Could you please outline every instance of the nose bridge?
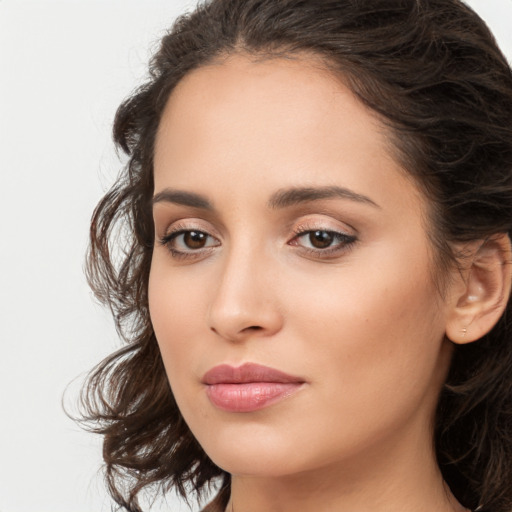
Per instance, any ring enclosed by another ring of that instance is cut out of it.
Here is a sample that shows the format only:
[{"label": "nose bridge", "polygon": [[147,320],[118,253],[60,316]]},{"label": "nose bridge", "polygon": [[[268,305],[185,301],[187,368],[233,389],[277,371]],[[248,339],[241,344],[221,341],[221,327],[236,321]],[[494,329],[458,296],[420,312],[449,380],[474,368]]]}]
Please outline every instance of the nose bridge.
[{"label": "nose bridge", "polygon": [[250,334],[268,335],[275,333],[281,327],[281,318],[276,302],[276,296],[273,281],[274,266],[265,248],[244,237],[231,245],[225,250],[220,267],[220,273],[218,281],[218,288],[214,291],[209,314],[210,329],[226,339],[237,340],[245,337]]}]

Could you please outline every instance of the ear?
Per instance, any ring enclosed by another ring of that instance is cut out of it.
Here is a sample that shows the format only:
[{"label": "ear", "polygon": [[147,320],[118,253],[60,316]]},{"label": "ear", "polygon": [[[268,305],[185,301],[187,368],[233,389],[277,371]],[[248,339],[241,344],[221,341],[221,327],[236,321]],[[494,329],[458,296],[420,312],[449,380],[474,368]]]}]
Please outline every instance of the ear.
[{"label": "ear", "polygon": [[462,260],[462,268],[457,278],[458,283],[453,283],[451,305],[448,314],[446,329],[446,336],[456,344],[464,344],[478,340],[491,330],[503,314],[510,296],[512,281],[512,266],[511,243],[508,234],[498,234],[484,241],[479,241],[466,246],[467,253]]}]

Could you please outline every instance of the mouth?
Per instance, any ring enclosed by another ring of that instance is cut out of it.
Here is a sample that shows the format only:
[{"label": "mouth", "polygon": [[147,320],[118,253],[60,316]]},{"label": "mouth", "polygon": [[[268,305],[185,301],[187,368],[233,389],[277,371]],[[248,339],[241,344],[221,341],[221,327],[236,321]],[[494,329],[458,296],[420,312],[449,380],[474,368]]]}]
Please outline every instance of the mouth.
[{"label": "mouth", "polygon": [[251,363],[247,363],[238,367],[227,365],[219,365],[208,371],[203,377],[202,382],[206,387],[206,394],[212,404],[219,409],[230,412],[252,412],[262,409],[286,398],[298,391],[304,386],[305,380],[299,377],[287,374],[278,370],[264,366]]}]

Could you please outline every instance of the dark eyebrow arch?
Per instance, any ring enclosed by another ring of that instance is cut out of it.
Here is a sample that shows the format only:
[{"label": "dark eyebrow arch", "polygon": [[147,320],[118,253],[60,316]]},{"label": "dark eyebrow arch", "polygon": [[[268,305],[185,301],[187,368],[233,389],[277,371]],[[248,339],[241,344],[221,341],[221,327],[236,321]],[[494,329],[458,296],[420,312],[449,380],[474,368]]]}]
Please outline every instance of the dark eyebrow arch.
[{"label": "dark eyebrow arch", "polygon": [[359,203],[363,203],[380,209],[381,207],[371,199],[365,195],[359,194],[347,188],[335,186],[327,186],[323,187],[296,187],[280,190],[272,195],[268,202],[268,206],[273,209],[278,209],[285,208],[305,202],[315,201],[323,199],[329,199],[338,198],[351,200]]},{"label": "dark eyebrow arch", "polygon": [[153,196],[151,203],[154,205],[161,202],[168,202],[184,206],[208,210],[213,210],[213,204],[205,197],[195,193],[177,190],[166,188]]}]

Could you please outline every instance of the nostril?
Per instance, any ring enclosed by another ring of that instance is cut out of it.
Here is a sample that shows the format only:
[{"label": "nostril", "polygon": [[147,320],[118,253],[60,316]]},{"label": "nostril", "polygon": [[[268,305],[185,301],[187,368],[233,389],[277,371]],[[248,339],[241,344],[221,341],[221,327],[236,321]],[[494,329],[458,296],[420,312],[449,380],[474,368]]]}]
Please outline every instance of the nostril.
[{"label": "nostril", "polygon": [[258,331],[264,329],[260,326],[250,326],[246,328],[243,330],[247,330]]},{"label": "nostril", "polygon": [[[240,330],[239,332],[254,331],[259,331],[263,330],[263,327],[254,325],[256,326],[249,326]],[[214,327],[212,326],[210,329],[217,334],[220,334],[218,330]]]}]

